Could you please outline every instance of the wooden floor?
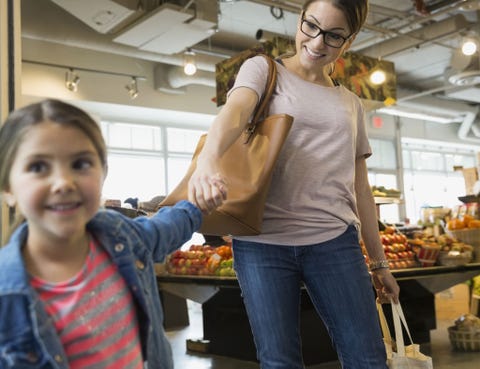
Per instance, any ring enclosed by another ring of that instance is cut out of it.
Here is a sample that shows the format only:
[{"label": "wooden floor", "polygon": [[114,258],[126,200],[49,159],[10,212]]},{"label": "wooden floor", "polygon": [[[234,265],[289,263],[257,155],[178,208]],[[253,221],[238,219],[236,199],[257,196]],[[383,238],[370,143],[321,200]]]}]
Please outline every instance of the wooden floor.
[{"label": "wooden floor", "polygon": [[[452,350],[449,340],[447,328],[452,325],[455,319],[460,315],[468,312],[468,297],[465,293],[465,286],[453,288],[441,293],[436,296],[437,322],[437,329],[431,332],[431,343],[421,346],[422,353],[432,356],[434,369],[480,369],[480,352],[461,352]],[[172,346],[176,369],[258,369],[259,365],[255,362],[244,361],[226,357],[198,353],[186,350],[186,339],[202,339],[202,314],[201,305],[188,300],[190,325],[186,328],[166,331]],[[306,367],[310,369],[340,369],[339,362],[330,362]]]}]

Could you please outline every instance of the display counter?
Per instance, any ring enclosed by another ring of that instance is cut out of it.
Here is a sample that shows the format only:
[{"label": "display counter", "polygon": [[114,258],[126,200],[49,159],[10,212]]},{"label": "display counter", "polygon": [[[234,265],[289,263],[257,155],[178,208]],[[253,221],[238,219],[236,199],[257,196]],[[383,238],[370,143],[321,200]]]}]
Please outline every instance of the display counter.
[{"label": "display counter", "polygon": [[[194,339],[201,339],[209,342],[208,347],[209,353],[254,361],[256,360],[255,349],[238,282],[235,277],[191,276],[159,274],[157,278],[165,313],[166,329],[173,326],[188,325],[185,298],[202,304],[203,324],[203,337],[190,337]],[[441,266],[396,270],[392,271],[401,288],[400,300],[415,343],[430,343],[430,330],[436,329],[435,304],[435,294],[472,278],[480,273],[480,262],[457,266]],[[331,345],[326,329],[315,311],[306,291],[302,288],[301,311],[301,326],[302,346],[305,364],[309,365],[336,360],[337,356]],[[391,320],[389,309],[385,309],[387,320]]]}]

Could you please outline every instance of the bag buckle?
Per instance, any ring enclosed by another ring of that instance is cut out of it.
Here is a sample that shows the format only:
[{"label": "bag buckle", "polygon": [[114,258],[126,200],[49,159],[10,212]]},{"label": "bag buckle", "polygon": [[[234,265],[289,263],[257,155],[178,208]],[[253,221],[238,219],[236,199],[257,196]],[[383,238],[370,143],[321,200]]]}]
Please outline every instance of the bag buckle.
[{"label": "bag buckle", "polygon": [[246,140],[245,138],[244,144],[248,144],[249,142],[252,138],[255,132],[256,126],[257,125],[249,125],[245,130],[244,132],[246,136]]}]

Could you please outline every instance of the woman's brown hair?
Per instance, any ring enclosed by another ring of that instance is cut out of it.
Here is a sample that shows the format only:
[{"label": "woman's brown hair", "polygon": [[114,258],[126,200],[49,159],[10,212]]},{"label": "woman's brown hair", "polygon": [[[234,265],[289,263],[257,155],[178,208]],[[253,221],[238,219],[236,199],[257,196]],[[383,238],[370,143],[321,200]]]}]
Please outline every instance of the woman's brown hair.
[{"label": "woman's brown hair", "polygon": [[356,34],[359,32],[366,20],[368,12],[368,0],[308,0],[304,2],[302,9],[302,13],[308,10],[311,4],[319,1],[323,1],[331,3],[335,7],[343,12],[346,18],[351,34]]}]

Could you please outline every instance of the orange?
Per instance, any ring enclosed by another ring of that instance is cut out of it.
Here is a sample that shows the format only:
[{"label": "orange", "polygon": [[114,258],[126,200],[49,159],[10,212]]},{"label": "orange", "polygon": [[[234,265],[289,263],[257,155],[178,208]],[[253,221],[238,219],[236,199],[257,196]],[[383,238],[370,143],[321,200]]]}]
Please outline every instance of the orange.
[{"label": "orange", "polygon": [[457,230],[465,228],[465,224],[464,221],[457,218],[455,218],[448,221],[447,226],[448,229],[451,230]]}]

